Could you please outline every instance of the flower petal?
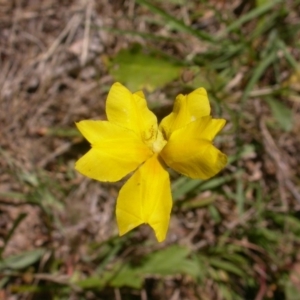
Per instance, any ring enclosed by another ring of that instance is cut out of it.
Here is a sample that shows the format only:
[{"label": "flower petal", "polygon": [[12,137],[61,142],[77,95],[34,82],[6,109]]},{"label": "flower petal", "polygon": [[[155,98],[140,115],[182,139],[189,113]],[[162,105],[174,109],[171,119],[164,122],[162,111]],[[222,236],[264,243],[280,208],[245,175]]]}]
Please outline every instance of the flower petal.
[{"label": "flower petal", "polygon": [[167,144],[160,153],[166,164],[178,172],[192,178],[207,179],[215,175],[227,165],[227,156],[212,145],[212,141],[216,134],[221,130],[225,123],[225,120],[221,119],[212,119],[208,117],[203,118],[191,123],[185,127],[173,132]]},{"label": "flower petal", "polygon": [[140,96],[140,97],[145,99],[145,96],[142,90],[136,92],[133,94],[137,94],[136,95]]},{"label": "flower petal", "polygon": [[155,115],[148,109],[146,100],[142,91],[139,91],[135,93],[131,93],[128,89],[119,83],[114,83],[109,92],[106,104],[106,111],[108,120],[113,123],[126,128],[134,131],[139,134],[143,140],[154,139],[156,134],[157,128],[157,119]]},{"label": "flower petal", "polygon": [[75,169],[86,176],[101,181],[115,181],[119,180],[134,170],[142,163],[154,153],[137,137],[137,136],[134,132],[106,121],[100,121],[86,120],[75,124],[83,135],[92,145],[92,149],[88,152],[76,162]]},{"label": "flower petal", "polygon": [[188,137],[208,140],[212,142],[215,137],[222,129],[225,125],[227,120],[223,119],[214,119],[210,116],[205,116],[193,122],[192,122],[183,128],[185,134],[184,135]]},{"label": "flower petal", "polygon": [[171,209],[172,207],[172,198],[170,188],[170,184],[169,175],[162,164],[159,160],[157,155],[154,155],[143,164],[125,184],[120,191],[117,202],[116,212],[119,231],[121,236],[136,227],[144,223],[149,224],[155,232],[156,237],[159,242],[163,241],[165,239],[169,223]]},{"label": "flower petal", "polygon": [[172,132],[194,121],[199,118],[210,115],[210,106],[206,90],[203,88],[199,88],[187,95],[183,95],[181,94],[177,96],[174,104],[173,111],[170,115],[166,116],[162,121],[160,125],[160,129],[164,132],[166,138],[168,139]]}]

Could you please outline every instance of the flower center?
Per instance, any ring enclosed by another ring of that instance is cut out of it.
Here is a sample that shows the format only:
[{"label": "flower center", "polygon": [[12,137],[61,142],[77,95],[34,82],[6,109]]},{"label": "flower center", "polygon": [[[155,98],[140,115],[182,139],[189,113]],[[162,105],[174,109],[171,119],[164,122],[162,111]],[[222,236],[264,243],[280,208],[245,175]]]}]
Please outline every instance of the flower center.
[{"label": "flower center", "polygon": [[167,139],[166,141],[162,132],[156,128],[150,128],[152,129],[147,132],[144,132],[142,138],[144,142],[154,153],[158,153],[163,149],[167,142]]},{"label": "flower center", "polygon": [[163,149],[167,142],[164,138],[162,132],[158,130],[157,133],[157,135],[156,140],[154,140],[151,146],[152,146],[151,148],[154,153],[158,153]]}]

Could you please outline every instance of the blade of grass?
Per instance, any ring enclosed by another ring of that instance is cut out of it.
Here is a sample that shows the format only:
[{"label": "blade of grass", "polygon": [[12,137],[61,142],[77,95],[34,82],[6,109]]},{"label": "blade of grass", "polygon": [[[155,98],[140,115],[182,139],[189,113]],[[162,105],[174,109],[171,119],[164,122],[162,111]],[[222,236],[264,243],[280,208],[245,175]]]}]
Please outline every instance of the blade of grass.
[{"label": "blade of grass", "polygon": [[7,276],[0,279],[0,290],[4,288],[5,286],[9,281],[9,277]]},{"label": "blade of grass", "polygon": [[10,201],[15,199],[20,200],[26,200],[26,195],[20,193],[14,192],[0,192],[0,197],[6,199],[4,198],[11,199]]},{"label": "blade of grass", "polygon": [[174,201],[178,200],[181,197],[194,190],[198,193],[206,190],[210,190],[215,189],[223,184],[232,180],[242,172],[237,172],[237,173],[230,175],[223,176],[223,177],[219,176],[206,181],[201,180],[197,179],[193,180],[189,178],[180,178],[176,181],[174,183],[172,186],[173,193],[173,197]]},{"label": "blade of grass", "polygon": [[243,215],[244,211],[244,201],[245,203],[244,186],[243,181],[240,175],[238,179],[237,178],[236,193],[236,199],[238,211],[240,218]]},{"label": "blade of grass", "polygon": [[287,61],[291,66],[294,70],[298,71],[300,70],[300,66],[298,62],[295,59],[290,53],[286,45],[282,40],[278,39],[277,42],[278,47],[282,50],[285,57]]},{"label": "blade of grass", "polygon": [[241,277],[245,277],[246,275],[244,271],[233,263],[229,262],[230,261],[225,261],[219,258],[212,258],[214,257],[210,258],[209,257],[209,261],[210,265],[219,269],[232,273]]},{"label": "blade of grass", "polygon": [[291,109],[282,102],[278,100],[274,97],[266,97],[265,100],[268,104],[271,110],[273,116],[276,122],[280,128],[288,132],[292,130],[293,126],[293,113]]},{"label": "blade of grass", "polygon": [[243,145],[243,146],[239,152],[236,152],[236,154],[228,157],[228,164],[232,164],[237,161],[254,153],[255,153],[255,146],[252,144],[245,144],[247,145]]},{"label": "blade of grass", "polygon": [[13,225],[6,236],[4,238],[4,244],[1,248],[0,246],[0,258],[2,258],[2,255],[8,242],[12,236],[14,232],[19,225],[22,221],[27,215],[26,213],[20,213],[16,219],[13,223]]},{"label": "blade of grass", "polygon": [[220,223],[222,219],[220,214],[217,208],[212,204],[208,206],[208,210],[212,218],[216,224]]},{"label": "blade of grass", "polygon": [[146,39],[150,39],[160,41],[166,41],[179,42],[177,38],[176,40],[175,38],[158,35],[153,34],[145,32],[141,32],[130,30],[122,30],[114,28],[108,27],[102,27],[96,26],[97,29],[102,30],[103,30],[121,35],[125,35],[138,36]]},{"label": "blade of grass", "polygon": [[184,178],[187,180],[183,181],[183,184],[182,184],[174,190],[173,194],[173,198],[175,201],[179,199],[179,198],[183,196],[197,187],[202,181],[197,179],[195,180],[190,179],[188,178]]},{"label": "blade of grass", "polygon": [[279,3],[284,2],[283,0],[274,0],[267,3],[252,10],[248,13],[244,15],[227,27],[227,28],[219,35],[223,37],[226,34],[239,28],[245,23],[250,21],[266,13]]},{"label": "blade of grass", "polygon": [[263,35],[264,34],[276,27],[276,22],[278,22],[278,14],[274,13],[275,14],[269,14],[262,17],[257,20],[257,22],[256,26],[252,32],[250,33],[249,40],[254,40],[254,39],[262,37]]},{"label": "blade of grass", "polygon": [[270,64],[274,62],[277,58],[277,54],[276,51],[274,51],[268,55],[266,55],[265,59],[262,60],[257,66],[254,70],[250,79],[246,87],[241,100],[241,103],[244,103],[247,98],[254,87],[255,85],[261,77]]},{"label": "blade of grass", "polygon": [[181,21],[172,16],[165,11],[155,6],[146,0],[136,0],[137,3],[146,7],[154,13],[162,17],[167,21],[171,23],[174,28],[183,32],[188,33],[203,40],[211,42],[215,42],[215,38],[214,38],[210,35],[202,31],[198,30],[196,30],[186,25]]},{"label": "blade of grass", "polygon": [[260,182],[253,182],[248,185],[253,189],[253,192],[252,192],[255,196],[255,202],[253,203],[255,208],[255,217],[258,221],[259,222],[263,220],[263,214],[265,207],[265,200],[263,197],[263,193],[262,186]]},{"label": "blade of grass", "polygon": [[101,274],[107,265],[116,255],[119,252],[123,245],[124,244],[120,242],[113,246],[110,252],[102,261],[98,266],[96,269],[95,273],[100,274]]},{"label": "blade of grass", "polygon": [[211,190],[216,188],[232,180],[237,176],[240,176],[238,175],[242,173],[241,172],[237,172],[231,175],[227,175],[222,177],[221,176],[213,178],[209,180],[202,182],[202,183],[197,190],[197,192],[201,192],[207,190]]},{"label": "blade of grass", "polygon": [[[188,201],[181,201],[180,205],[180,209],[184,211],[187,211],[193,209],[207,206],[213,203],[216,199],[216,195],[214,193],[212,196],[205,198],[198,199],[196,198],[188,199]],[[192,201],[189,201],[190,200]]]}]

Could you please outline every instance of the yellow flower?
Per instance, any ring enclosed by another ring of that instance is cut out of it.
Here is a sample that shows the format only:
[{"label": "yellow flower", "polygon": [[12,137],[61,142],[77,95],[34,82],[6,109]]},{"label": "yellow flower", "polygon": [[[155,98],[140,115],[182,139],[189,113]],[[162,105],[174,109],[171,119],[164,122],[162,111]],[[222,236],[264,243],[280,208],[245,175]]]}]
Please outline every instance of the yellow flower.
[{"label": "yellow flower", "polygon": [[210,106],[205,89],[200,88],[187,95],[178,95],[175,101],[173,112],[162,120],[159,126],[155,115],[148,109],[143,91],[132,93],[120,83],[115,83],[111,88],[106,103],[107,121],[86,120],[76,123],[79,130],[82,134],[91,144],[91,149],[77,161],[75,169],[84,175],[96,180],[114,182],[119,180],[131,172],[135,171],[119,192],[116,208],[117,221],[120,235],[124,234],[143,223],[149,224],[155,232],[156,238],[160,242],[165,239],[168,227],[172,205],[172,200],[169,175],[166,168],[170,167],[180,173],[192,178],[207,179],[218,173],[227,163],[227,156],[213,146],[212,142],[215,136],[225,125],[225,119],[212,119],[210,115]]}]

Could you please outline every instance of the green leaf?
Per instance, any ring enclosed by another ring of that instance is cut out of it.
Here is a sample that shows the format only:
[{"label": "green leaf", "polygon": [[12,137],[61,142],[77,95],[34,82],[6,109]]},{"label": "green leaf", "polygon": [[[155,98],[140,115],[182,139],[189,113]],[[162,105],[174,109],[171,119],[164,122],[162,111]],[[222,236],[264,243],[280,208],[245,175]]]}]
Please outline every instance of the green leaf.
[{"label": "green leaf", "polygon": [[293,126],[292,111],[283,103],[273,98],[270,98],[266,99],[269,106],[270,106],[272,113],[278,124],[282,129],[286,131],[290,131],[291,130]]},{"label": "green leaf", "polygon": [[212,266],[223,270],[234,274],[239,276],[244,277],[245,276],[245,272],[234,264],[234,263],[216,258],[210,258],[209,261],[210,261],[210,265]]},{"label": "green leaf", "polygon": [[35,249],[37,250],[28,251],[17,255],[11,256],[0,261],[0,271],[2,271],[6,269],[11,269],[16,270],[23,269],[37,262],[44,254],[46,250],[44,249]]},{"label": "green leaf", "polygon": [[139,268],[133,267],[130,263],[122,262],[116,262],[110,270],[104,270],[101,275],[93,275],[85,279],[76,282],[76,284],[82,288],[87,289],[96,289],[103,288],[107,286],[117,287],[121,287],[125,286],[137,289],[141,289],[143,282],[143,277],[140,273]]},{"label": "green leaf", "polygon": [[106,278],[103,278],[99,276],[91,276],[89,277],[84,279],[77,282],[75,282],[78,286],[84,289],[91,289],[95,288],[100,289],[106,284]]},{"label": "green leaf", "polygon": [[144,265],[144,266],[139,270],[145,274],[158,275],[165,276],[169,275],[173,275],[182,273],[191,275],[192,277],[196,278],[199,271],[197,264],[187,257],[190,254],[190,250],[187,248],[174,245],[168,248],[161,250],[155,252],[149,255]]},{"label": "green leaf", "polygon": [[142,286],[143,282],[143,278],[139,273],[138,269],[134,268],[129,264],[126,264],[121,267],[119,272],[114,276],[110,282],[110,285],[116,287],[128,286],[136,289],[140,289]]},{"label": "green leaf", "polygon": [[109,65],[109,73],[113,76],[116,81],[119,81],[127,86],[131,91],[135,91],[145,89],[151,92],[156,89],[162,87],[168,83],[178,78],[180,75],[181,66],[164,58],[157,55],[143,53],[138,47],[130,50],[121,50]]}]

